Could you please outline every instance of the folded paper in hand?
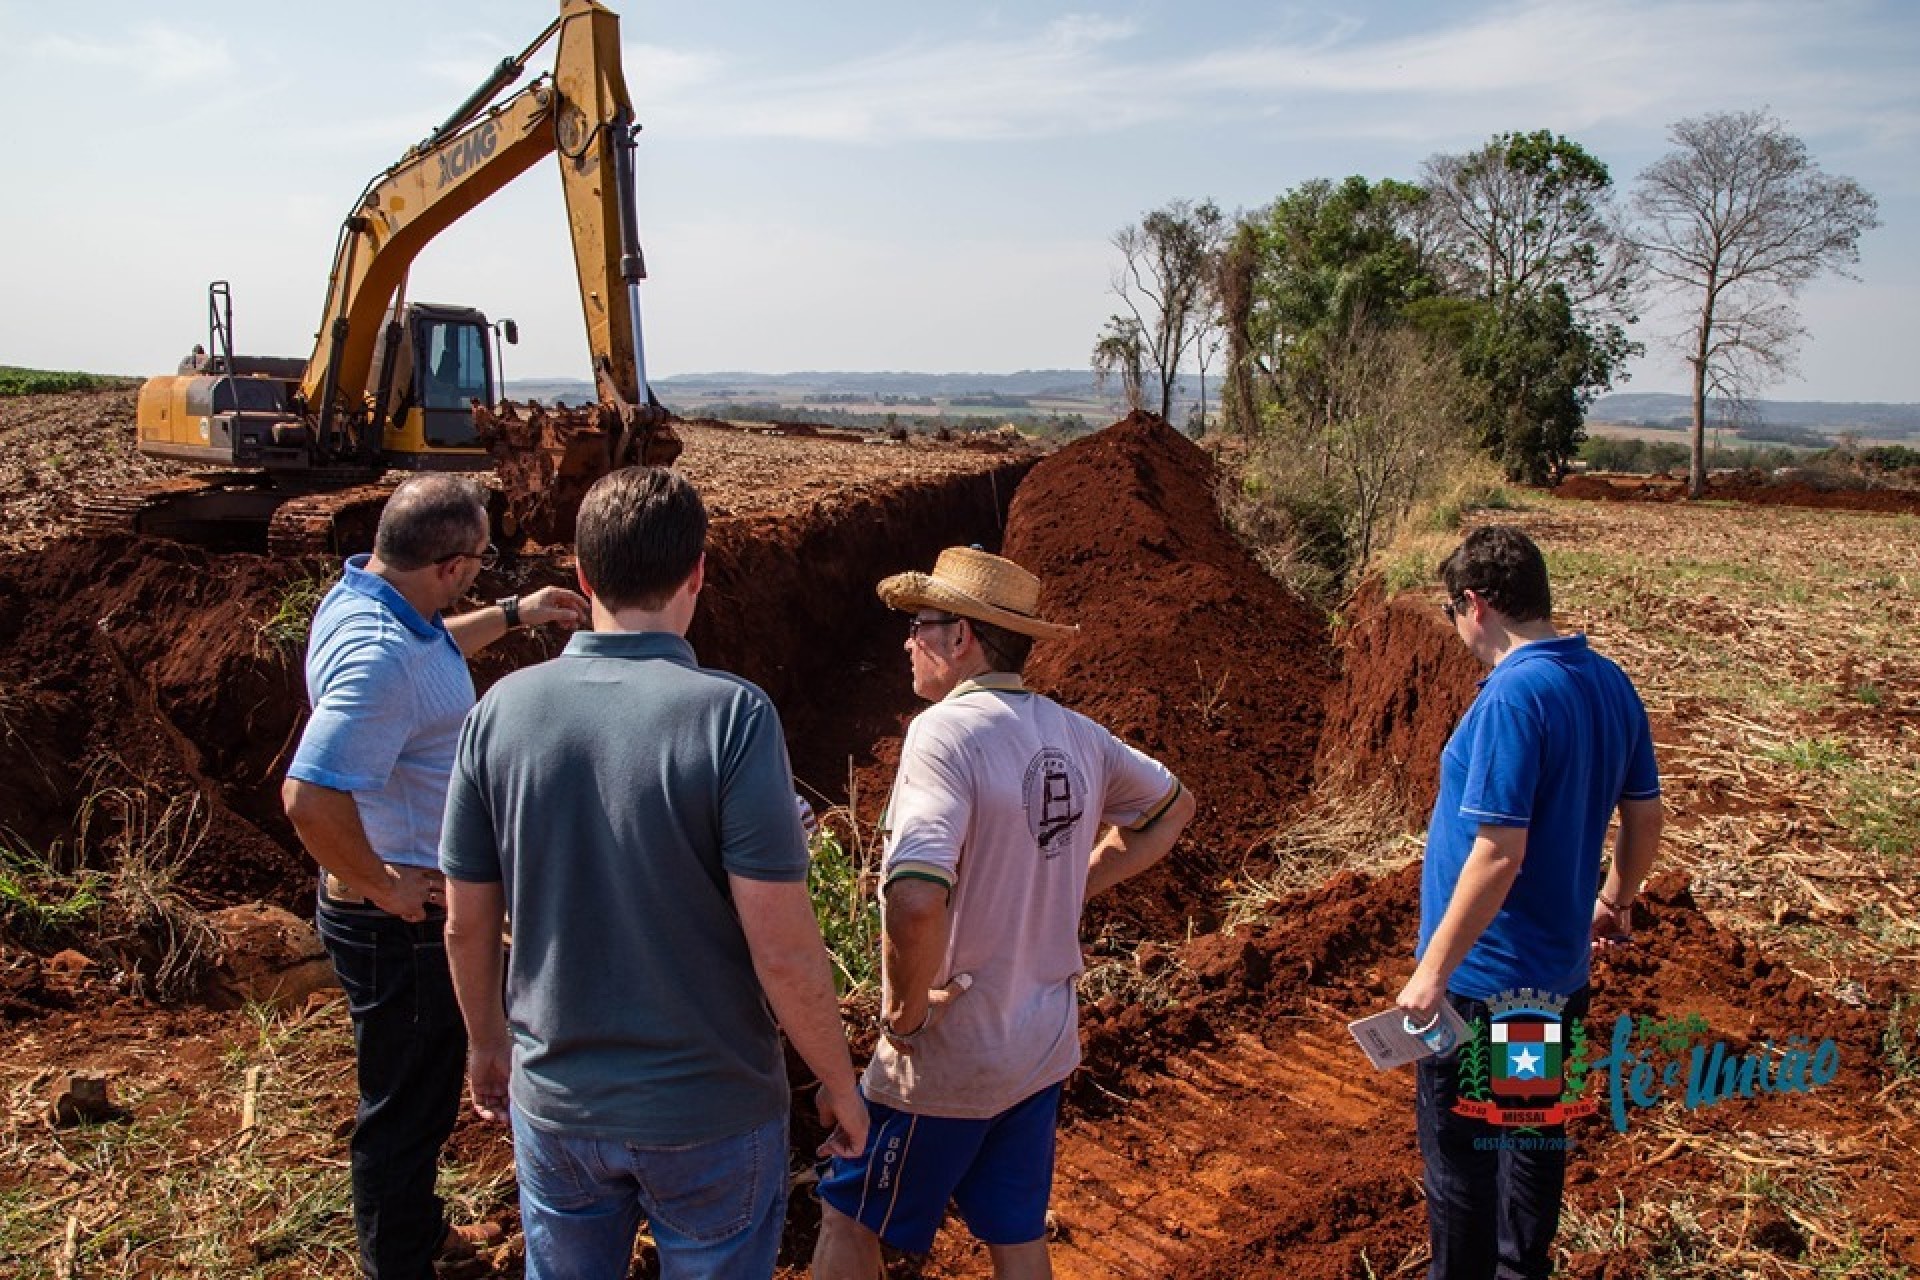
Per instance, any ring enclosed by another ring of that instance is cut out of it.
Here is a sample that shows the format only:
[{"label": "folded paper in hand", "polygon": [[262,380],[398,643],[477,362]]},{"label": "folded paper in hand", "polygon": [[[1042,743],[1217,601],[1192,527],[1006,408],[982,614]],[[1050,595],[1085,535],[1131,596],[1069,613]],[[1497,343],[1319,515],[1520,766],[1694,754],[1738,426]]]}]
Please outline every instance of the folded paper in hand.
[{"label": "folded paper in hand", "polygon": [[[1348,1030],[1377,1070],[1384,1070],[1399,1067],[1433,1055],[1434,1051],[1422,1038],[1406,1030],[1404,1011],[1394,1008],[1348,1023]],[[1450,1029],[1452,1045],[1463,1043],[1468,1033],[1467,1025],[1450,1003],[1443,1000],[1440,1006],[1441,1025]]]}]

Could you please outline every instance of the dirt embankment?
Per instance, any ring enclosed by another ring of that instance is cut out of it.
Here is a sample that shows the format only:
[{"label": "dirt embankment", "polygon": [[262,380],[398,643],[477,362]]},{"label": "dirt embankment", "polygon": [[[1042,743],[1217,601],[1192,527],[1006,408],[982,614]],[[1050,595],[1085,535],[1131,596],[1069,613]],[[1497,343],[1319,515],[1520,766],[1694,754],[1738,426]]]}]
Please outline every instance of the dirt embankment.
[{"label": "dirt embankment", "polygon": [[1348,624],[1336,638],[1343,676],[1328,688],[1323,732],[1314,761],[1315,784],[1343,789],[1385,779],[1411,826],[1424,826],[1437,794],[1439,757],[1452,729],[1472,699],[1484,673],[1437,610],[1429,594],[1410,593],[1388,599],[1377,582],[1368,581],[1347,605]]}]

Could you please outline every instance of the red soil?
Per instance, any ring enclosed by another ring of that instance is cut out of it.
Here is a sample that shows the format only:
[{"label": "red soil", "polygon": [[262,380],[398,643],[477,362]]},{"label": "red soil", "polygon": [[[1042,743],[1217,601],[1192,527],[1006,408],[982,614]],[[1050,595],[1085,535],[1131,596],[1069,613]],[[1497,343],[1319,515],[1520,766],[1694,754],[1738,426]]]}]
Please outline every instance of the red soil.
[{"label": "red soil", "polygon": [[[1781,505],[1821,509],[1895,513],[1920,513],[1920,491],[1903,488],[1825,488],[1799,480],[1772,482],[1756,472],[1710,480],[1705,496],[1706,500],[1735,501],[1755,505]],[[1556,497],[1608,501],[1680,501],[1685,499],[1685,481],[1662,477],[1586,474],[1569,477],[1552,491]]]},{"label": "red soil", "polygon": [[1479,679],[1485,674],[1438,612],[1435,602],[1425,595],[1409,594],[1386,601],[1377,582],[1368,582],[1347,605],[1350,621],[1337,638],[1347,677],[1328,688],[1323,735],[1314,764],[1318,783],[1356,786],[1383,778],[1400,800],[1409,823],[1423,827],[1437,794],[1439,757],[1452,728],[1474,696]]}]

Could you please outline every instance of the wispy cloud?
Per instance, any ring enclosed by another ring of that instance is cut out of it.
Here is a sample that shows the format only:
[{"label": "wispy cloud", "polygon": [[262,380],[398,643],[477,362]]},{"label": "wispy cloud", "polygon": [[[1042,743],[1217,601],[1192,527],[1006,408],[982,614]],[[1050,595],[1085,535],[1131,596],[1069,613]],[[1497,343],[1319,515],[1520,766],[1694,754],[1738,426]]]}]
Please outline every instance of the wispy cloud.
[{"label": "wispy cloud", "polygon": [[1861,0],[1841,0],[1816,12],[1797,0],[1603,0],[1575,7],[1547,0],[1514,0],[1417,34],[1385,34],[1366,22],[1334,15],[1283,33],[1210,50],[1169,55],[1135,22],[1082,15],[1027,32],[948,41],[912,41],[804,72],[764,76],[714,55],[650,49],[639,59],[681,72],[636,88],[656,118],[688,133],[856,143],[1096,136],[1162,121],[1264,120],[1282,134],[1410,139],[1547,124],[1563,129],[1661,120],[1694,111],[1771,103],[1805,129],[1869,115],[1903,135],[1920,116],[1910,85],[1911,62],[1893,56]]},{"label": "wispy cloud", "polygon": [[34,55],[49,60],[130,73],[137,80],[156,87],[187,83],[229,71],[234,63],[225,38],[205,37],[163,24],[143,23],[118,39],[79,38],[58,33],[39,36],[31,46]]}]

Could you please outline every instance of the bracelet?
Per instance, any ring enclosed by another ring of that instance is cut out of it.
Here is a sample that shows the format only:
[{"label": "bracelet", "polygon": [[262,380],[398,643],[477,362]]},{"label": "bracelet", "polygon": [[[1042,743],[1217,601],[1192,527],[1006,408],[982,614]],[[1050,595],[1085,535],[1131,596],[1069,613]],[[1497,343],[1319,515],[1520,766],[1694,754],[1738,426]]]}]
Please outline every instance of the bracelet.
[{"label": "bracelet", "polygon": [[1598,895],[1598,900],[1610,910],[1618,912],[1624,909],[1618,903],[1607,897],[1603,892]]},{"label": "bracelet", "polygon": [[929,1016],[923,1020],[922,1024],[912,1032],[904,1033],[894,1030],[884,1014],[876,1015],[876,1023],[882,1035],[891,1040],[903,1043],[911,1043],[926,1032],[931,1021],[930,1011]]}]

